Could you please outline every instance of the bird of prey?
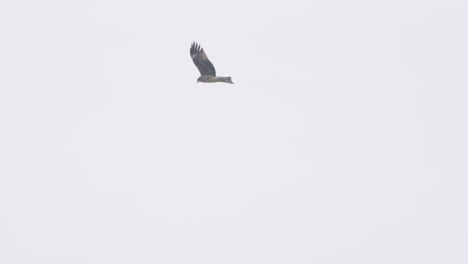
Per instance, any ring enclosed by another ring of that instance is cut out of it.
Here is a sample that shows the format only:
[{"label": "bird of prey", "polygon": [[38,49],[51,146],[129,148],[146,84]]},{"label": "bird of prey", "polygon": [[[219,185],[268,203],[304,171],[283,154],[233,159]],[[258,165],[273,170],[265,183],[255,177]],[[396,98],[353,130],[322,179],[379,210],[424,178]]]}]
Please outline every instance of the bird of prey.
[{"label": "bird of prey", "polygon": [[190,49],[190,54],[193,61],[195,65],[198,69],[201,75],[196,82],[204,82],[208,83],[215,82],[222,82],[229,83],[233,84],[231,77],[220,77],[216,76],[216,71],[213,65],[208,58],[203,49],[200,45],[195,42],[193,42]]}]

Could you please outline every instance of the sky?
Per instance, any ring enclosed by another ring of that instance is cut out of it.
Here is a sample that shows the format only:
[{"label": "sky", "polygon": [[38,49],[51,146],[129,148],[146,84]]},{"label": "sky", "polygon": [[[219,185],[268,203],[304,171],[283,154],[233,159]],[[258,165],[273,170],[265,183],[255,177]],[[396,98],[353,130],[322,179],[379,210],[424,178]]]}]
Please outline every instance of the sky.
[{"label": "sky", "polygon": [[[468,263],[468,136],[468,34],[468,2],[459,0],[333,1],[117,1],[113,0],[53,1],[3,0],[0,9],[0,263],[19,264],[146,263],[193,264],[372,263]],[[199,74],[188,53],[193,40],[202,45],[220,76],[231,76],[235,84],[196,82]]]}]

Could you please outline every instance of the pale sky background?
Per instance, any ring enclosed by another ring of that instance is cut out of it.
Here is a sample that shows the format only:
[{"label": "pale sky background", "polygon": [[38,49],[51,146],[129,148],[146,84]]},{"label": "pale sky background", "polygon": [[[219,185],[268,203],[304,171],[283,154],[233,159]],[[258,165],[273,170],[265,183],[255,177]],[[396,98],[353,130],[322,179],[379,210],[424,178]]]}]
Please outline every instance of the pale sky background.
[{"label": "pale sky background", "polygon": [[[110,0],[78,1],[23,1],[3,0],[0,4],[0,264],[99,264],[108,263],[211,264],[354,263],[358,264],[431,263],[468,263],[468,1],[441,0],[353,1],[121,1]],[[199,75],[188,53],[192,41],[201,43],[220,75],[231,76],[236,85],[195,83]]]}]

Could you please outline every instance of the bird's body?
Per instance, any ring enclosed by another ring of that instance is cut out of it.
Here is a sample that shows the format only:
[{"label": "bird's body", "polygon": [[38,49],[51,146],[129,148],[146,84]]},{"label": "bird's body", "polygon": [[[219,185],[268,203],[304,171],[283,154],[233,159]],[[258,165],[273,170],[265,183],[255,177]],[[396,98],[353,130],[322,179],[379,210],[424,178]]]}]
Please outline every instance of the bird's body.
[{"label": "bird's body", "polygon": [[193,42],[190,49],[190,54],[193,61],[195,65],[198,69],[201,75],[196,82],[206,82],[204,83],[221,82],[229,83],[233,84],[231,77],[222,77],[216,76],[216,71],[213,65],[209,60],[204,51],[199,44]]},{"label": "bird's body", "polygon": [[222,82],[231,83],[233,84],[231,77],[220,77],[208,75],[204,75],[206,76],[201,76],[198,78],[198,82],[207,82],[205,83],[214,82]]}]

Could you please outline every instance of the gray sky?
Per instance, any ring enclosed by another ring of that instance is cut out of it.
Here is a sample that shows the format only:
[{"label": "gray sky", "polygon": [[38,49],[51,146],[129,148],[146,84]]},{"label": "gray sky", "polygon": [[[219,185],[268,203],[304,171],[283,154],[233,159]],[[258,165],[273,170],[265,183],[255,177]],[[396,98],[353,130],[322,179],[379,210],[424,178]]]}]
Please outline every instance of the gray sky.
[{"label": "gray sky", "polygon": [[[189,263],[211,264],[308,263],[468,263],[468,177],[468,80],[467,1],[217,1],[21,1],[3,0],[0,9],[0,263],[16,264]],[[231,76],[236,85],[195,83],[199,75],[189,56],[190,42],[200,42],[220,75]]]}]

